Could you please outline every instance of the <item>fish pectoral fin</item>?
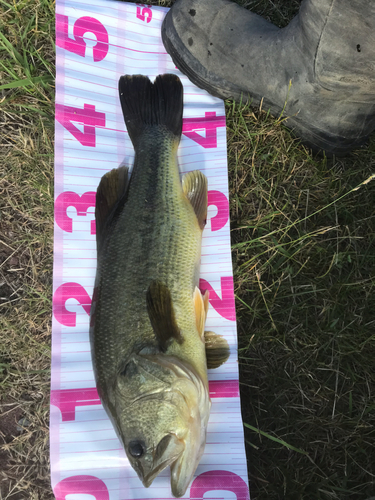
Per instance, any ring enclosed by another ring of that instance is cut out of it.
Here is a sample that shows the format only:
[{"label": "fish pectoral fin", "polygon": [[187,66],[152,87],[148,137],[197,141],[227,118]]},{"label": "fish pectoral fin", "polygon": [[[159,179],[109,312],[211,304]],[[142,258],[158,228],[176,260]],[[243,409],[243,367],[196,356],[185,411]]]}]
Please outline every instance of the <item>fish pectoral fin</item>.
[{"label": "fish pectoral fin", "polygon": [[165,352],[170,342],[174,339],[180,344],[183,342],[183,338],[177,324],[176,320],[170,291],[168,287],[159,281],[155,280],[150,283],[146,296],[147,309],[150,321],[156,337],[158,341],[161,351]]},{"label": "fish pectoral fin", "polygon": [[217,368],[227,361],[230,355],[230,349],[228,343],[226,339],[220,335],[210,331],[205,331],[204,333],[206,354],[207,368],[209,369],[213,369]]},{"label": "fish pectoral fin", "polygon": [[206,176],[198,170],[195,170],[184,175],[182,179],[182,185],[183,191],[189,200],[193,208],[198,220],[200,228],[203,230],[206,224],[207,214],[207,190],[208,188]]},{"label": "fish pectoral fin", "polygon": [[97,189],[96,198],[95,216],[96,222],[96,236],[99,248],[105,237],[105,230],[110,222],[116,207],[125,194],[128,186],[128,167],[123,166],[106,173],[102,178]]},{"label": "fish pectoral fin", "polygon": [[206,291],[203,297],[198,287],[195,287],[193,298],[196,317],[196,323],[197,329],[202,340],[204,340],[204,327],[206,319],[208,308],[208,291]]}]

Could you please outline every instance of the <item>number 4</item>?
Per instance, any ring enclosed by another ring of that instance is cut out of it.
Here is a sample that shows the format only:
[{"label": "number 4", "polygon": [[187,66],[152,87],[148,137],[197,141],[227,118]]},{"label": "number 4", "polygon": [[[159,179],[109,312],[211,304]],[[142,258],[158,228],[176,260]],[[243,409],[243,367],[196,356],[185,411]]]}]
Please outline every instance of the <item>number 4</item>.
[{"label": "number 4", "polygon": [[[216,112],[206,112],[204,118],[187,118],[183,120],[183,134],[189,138],[196,142],[204,148],[217,148],[217,127],[225,127],[225,116],[216,116]],[[195,131],[205,130],[205,137],[202,136]]]},{"label": "number 4", "polygon": [[[56,103],[55,112],[56,120],[62,125],[84,146],[96,147],[95,126],[105,127],[105,114],[95,111],[95,105],[84,104],[84,109],[57,104]],[[83,132],[76,127],[72,122],[82,123],[84,126]]]}]

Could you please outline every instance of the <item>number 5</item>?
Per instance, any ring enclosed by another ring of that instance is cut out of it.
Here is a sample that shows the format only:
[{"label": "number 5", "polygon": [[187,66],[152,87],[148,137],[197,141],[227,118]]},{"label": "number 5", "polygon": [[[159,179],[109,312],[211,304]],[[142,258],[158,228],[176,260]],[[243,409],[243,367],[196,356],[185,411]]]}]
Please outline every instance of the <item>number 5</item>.
[{"label": "number 5", "polygon": [[75,21],[73,28],[73,39],[69,38],[68,33],[68,16],[56,14],[56,45],[82,57],[85,57],[86,51],[86,44],[83,37],[86,32],[92,33],[97,37],[97,42],[93,49],[93,56],[94,62],[102,61],[106,56],[109,50],[108,32],[101,22],[94,18],[86,16],[80,18]]},{"label": "number 5", "polygon": [[148,23],[152,20],[152,11],[150,8],[142,6],[140,6],[137,7],[137,12],[136,17],[139,19]]}]

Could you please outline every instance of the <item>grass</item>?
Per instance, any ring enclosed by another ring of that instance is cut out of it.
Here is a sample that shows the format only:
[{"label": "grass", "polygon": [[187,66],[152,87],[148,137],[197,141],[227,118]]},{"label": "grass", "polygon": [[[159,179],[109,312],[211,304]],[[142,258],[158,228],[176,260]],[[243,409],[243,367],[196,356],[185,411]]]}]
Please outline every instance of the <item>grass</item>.
[{"label": "grass", "polygon": [[[375,180],[365,183],[375,172],[375,141],[373,136],[368,147],[341,159],[315,158],[291,136],[280,121],[248,106],[235,105],[226,101],[232,246],[238,325],[241,395],[252,499],[364,500],[375,494],[375,293]],[[54,5],[46,0],[0,1],[0,248],[0,500],[53,499],[49,481],[48,431],[51,312],[53,201]],[[242,4],[281,26],[285,26],[298,9],[299,1],[241,0]]]},{"label": "grass", "polygon": [[229,137],[229,161],[231,176],[231,217],[233,257],[236,287],[243,416],[248,447],[250,481],[255,498],[321,499],[368,498],[374,493],[374,339],[374,290],[375,244],[374,223],[375,181],[364,182],[375,172],[374,141],[369,148],[339,160],[313,159],[277,121],[252,112],[249,108],[231,105],[227,110]]},{"label": "grass", "polygon": [[49,466],[48,437],[51,316],[53,201],[53,111],[54,89],[53,85],[54,65],[53,27],[54,7],[48,2],[25,1],[16,3],[0,1],[0,154],[2,159],[0,167],[0,500],[53,499],[49,483]]}]

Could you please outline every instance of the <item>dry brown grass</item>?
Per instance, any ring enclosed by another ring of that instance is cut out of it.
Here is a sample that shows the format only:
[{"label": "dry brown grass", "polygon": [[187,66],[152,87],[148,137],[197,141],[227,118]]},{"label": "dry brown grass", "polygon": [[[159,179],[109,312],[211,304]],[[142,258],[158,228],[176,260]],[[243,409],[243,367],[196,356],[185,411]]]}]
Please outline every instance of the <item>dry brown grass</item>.
[{"label": "dry brown grass", "polygon": [[11,5],[0,2],[0,32],[3,36],[0,41],[0,86],[16,82],[14,89],[1,88],[0,96],[0,256],[0,499],[53,499],[49,484],[49,462],[48,437],[50,361],[53,205],[53,86],[43,82],[17,87],[17,79],[44,77],[45,82],[49,81],[54,59],[51,28],[54,9],[45,2],[21,2]]}]

